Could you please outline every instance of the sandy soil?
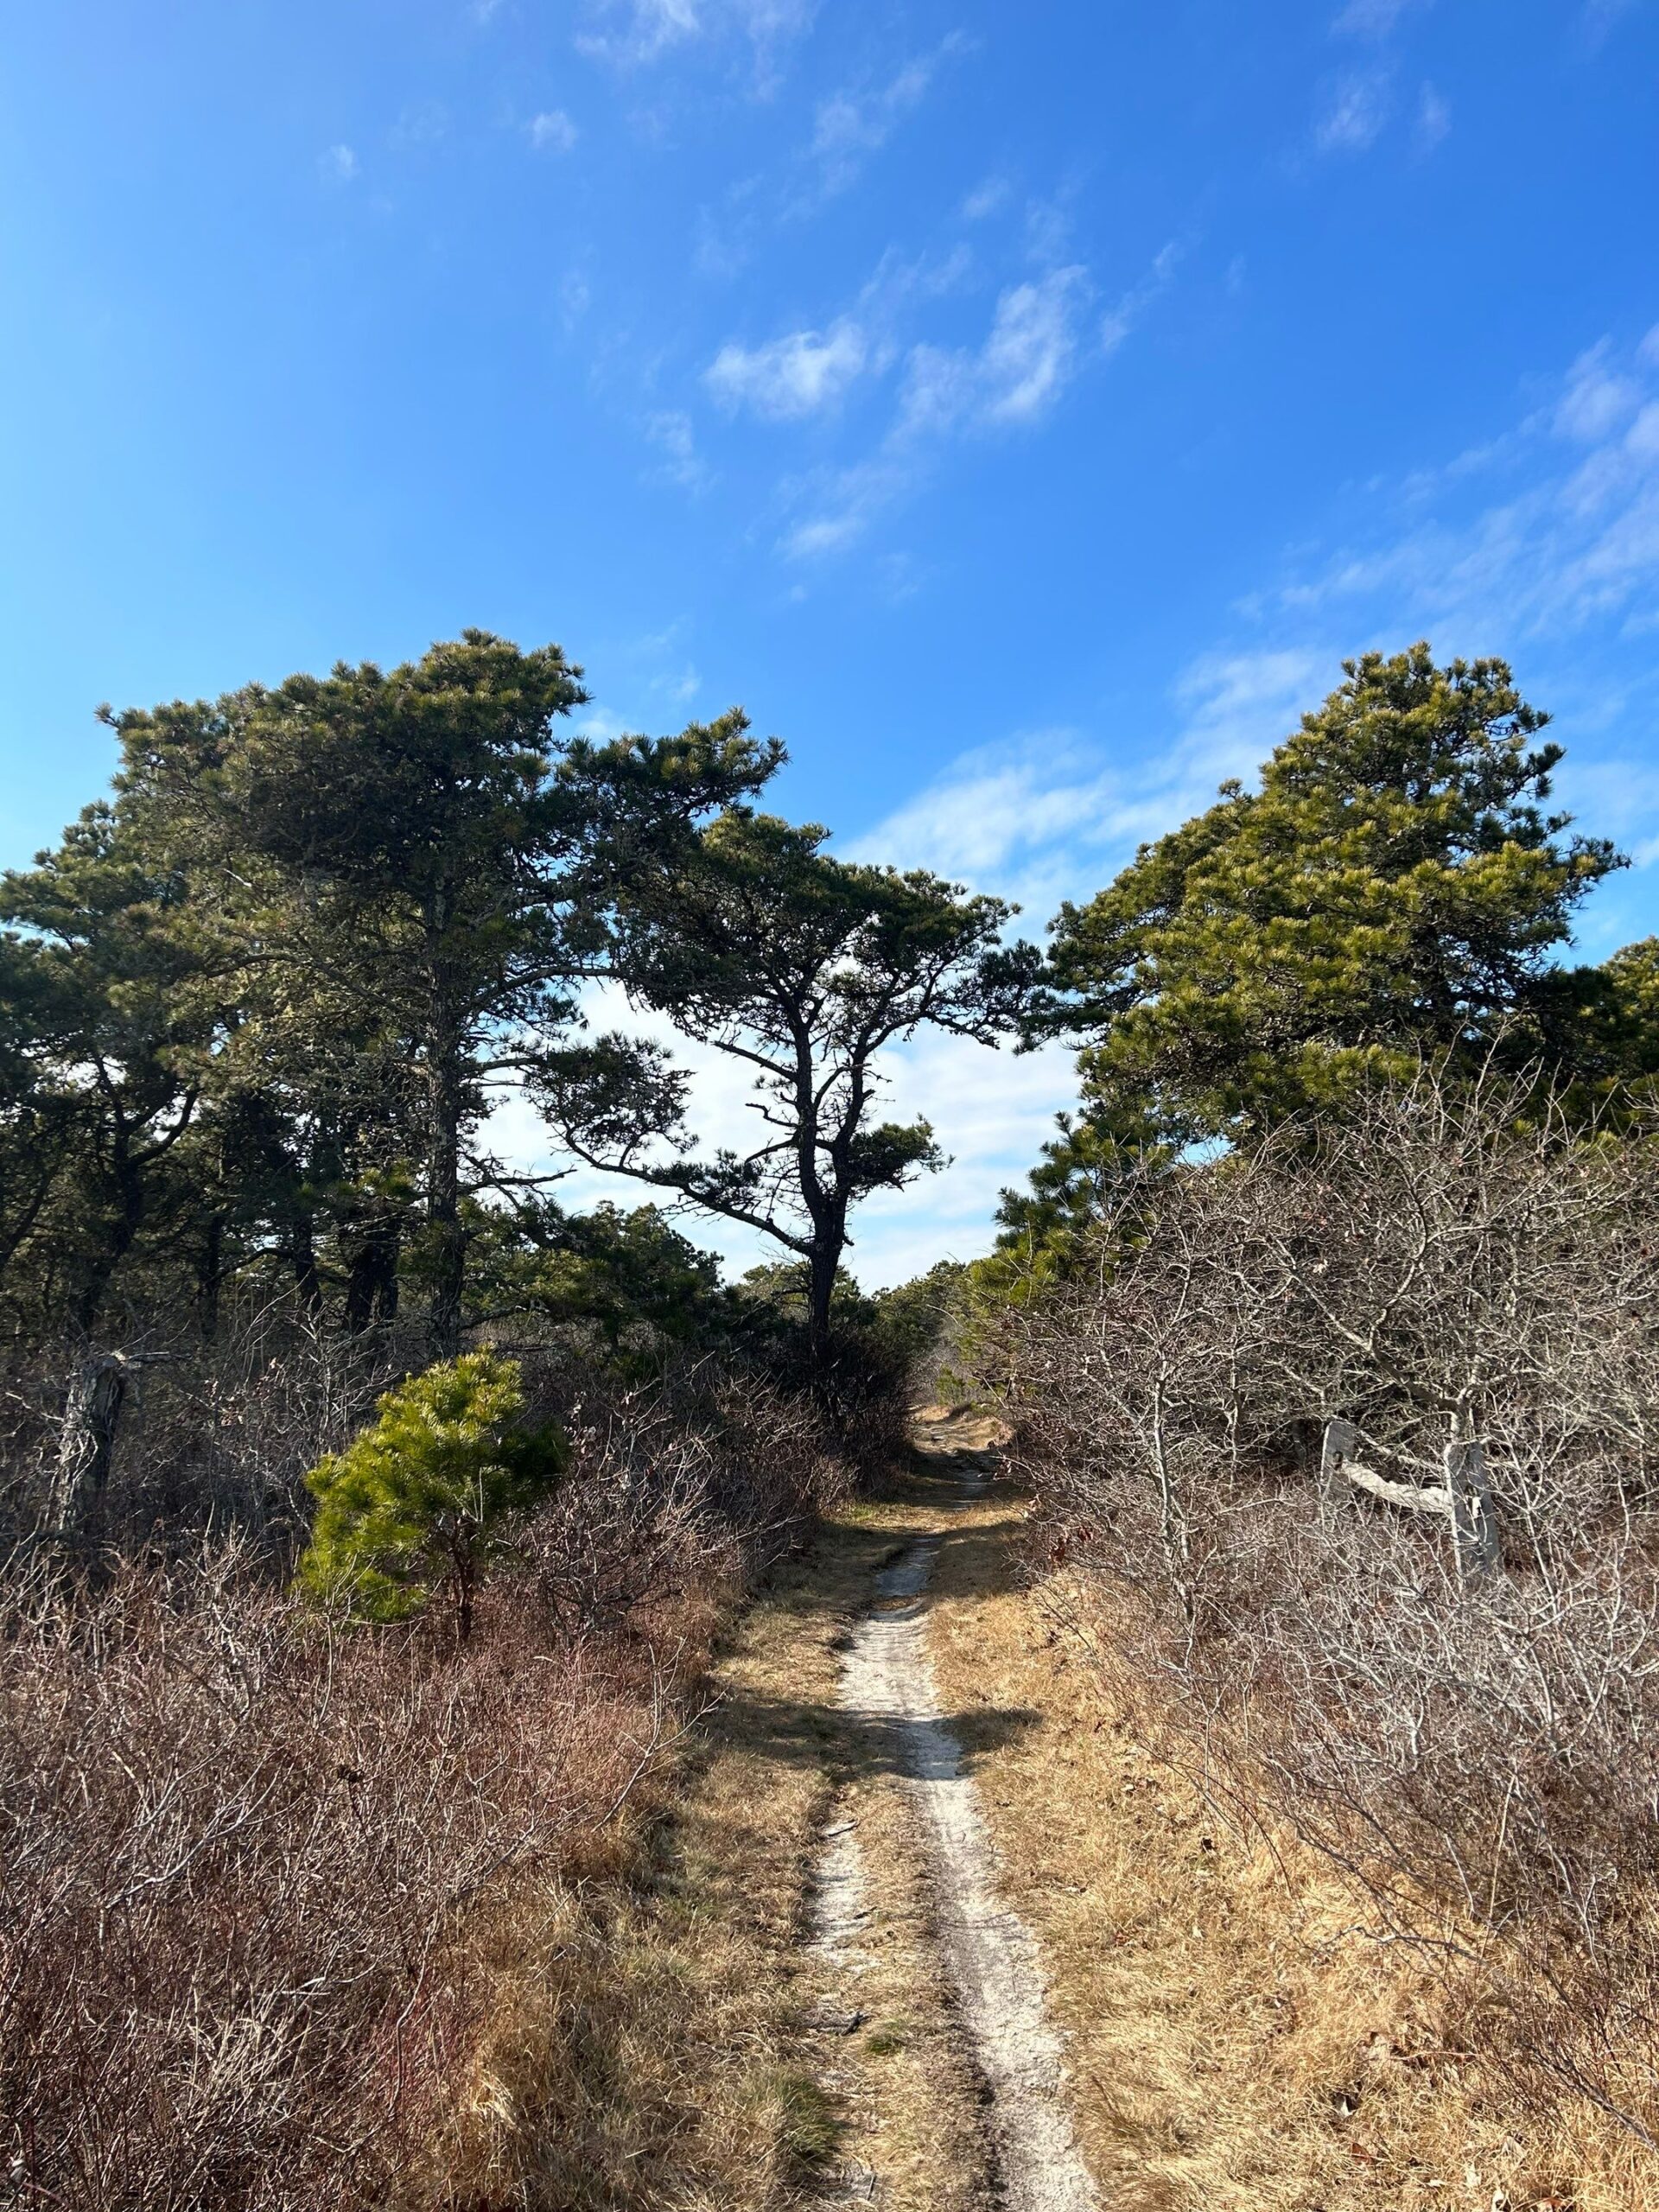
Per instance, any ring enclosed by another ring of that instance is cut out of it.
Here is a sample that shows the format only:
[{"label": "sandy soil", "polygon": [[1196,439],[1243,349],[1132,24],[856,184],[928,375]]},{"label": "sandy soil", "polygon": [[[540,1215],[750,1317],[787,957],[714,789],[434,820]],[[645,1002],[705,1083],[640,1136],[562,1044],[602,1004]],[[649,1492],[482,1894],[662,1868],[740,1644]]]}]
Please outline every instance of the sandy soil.
[{"label": "sandy soil", "polygon": [[[1096,2197],[1071,2132],[1061,2043],[1046,2015],[1042,1975],[1029,1931],[999,1892],[997,1869],[976,1783],[939,1703],[926,1644],[925,1595],[941,1539],[932,1533],[914,1537],[875,1578],[874,1606],[855,1629],[843,1665],[839,1701],[858,1743],[898,1777],[914,1809],[931,1878],[938,1943],[960,2006],[960,2027],[984,2090],[988,2199],[1016,2212],[1092,2212]],[[856,1817],[833,1817],[824,1834],[817,1889],[815,1947],[837,1974],[851,2007],[869,1963],[860,1934],[869,1916],[868,1884]],[[921,1445],[940,1471],[954,1474],[960,1502],[969,1504],[983,1488],[995,1430],[936,1409],[923,1418]],[[844,2177],[844,2194],[874,2200],[881,2181],[875,2170],[854,2167]]]}]

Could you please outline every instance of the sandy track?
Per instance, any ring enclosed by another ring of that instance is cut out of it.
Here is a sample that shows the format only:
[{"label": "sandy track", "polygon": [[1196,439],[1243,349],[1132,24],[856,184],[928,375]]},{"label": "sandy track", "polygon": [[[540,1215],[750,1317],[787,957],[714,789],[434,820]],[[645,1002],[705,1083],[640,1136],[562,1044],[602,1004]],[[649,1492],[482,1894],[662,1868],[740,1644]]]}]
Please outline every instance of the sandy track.
[{"label": "sandy track", "polygon": [[[1061,2046],[1046,2015],[1041,1974],[1029,1932],[998,1894],[995,1859],[975,1785],[957,1739],[943,1721],[926,1647],[924,1596],[940,1540],[931,1535],[914,1543],[876,1580],[877,1608],[856,1628],[843,1667],[839,1702],[850,1719],[893,1748],[932,1854],[943,1948],[978,2066],[991,2094],[988,2124],[995,2146],[999,2200],[1014,2212],[1095,2212],[1096,2196],[1077,2148],[1065,2103]],[[827,1838],[819,1872],[818,1935],[823,1951],[853,1966],[861,1892],[855,1837],[842,1827]],[[983,1484],[969,1479],[969,1496]]]}]

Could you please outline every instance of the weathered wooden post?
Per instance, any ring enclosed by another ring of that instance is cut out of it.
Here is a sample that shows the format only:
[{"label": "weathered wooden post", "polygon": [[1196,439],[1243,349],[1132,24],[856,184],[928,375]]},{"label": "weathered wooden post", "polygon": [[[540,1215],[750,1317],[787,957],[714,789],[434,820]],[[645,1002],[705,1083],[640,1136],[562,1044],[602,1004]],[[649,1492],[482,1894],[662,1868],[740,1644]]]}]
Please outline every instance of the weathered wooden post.
[{"label": "weathered wooden post", "polygon": [[63,1542],[78,1543],[95,1529],[111,1467],[118,1433],[130,1386],[144,1368],[166,1362],[172,1355],[158,1353],[92,1352],[86,1353],[70,1383],[61,1426],[58,1454],[49,1488],[44,1526],[46,1534]]},{"label": "weathered wooden post", "polygon": [[1452,1531],[1459,1576],[1465,1584],[1486,1580],[1500,1565],[1501,1548],[1493,1503],[1484,1470],[1483,1446],[1479,1440],[1452,1440],[1444,1449],[1446,1489],[1451,1496]]},{"label": "weathered wooden post", "polygon": [[127,1360],[119,1353],[90,1351],[81,1362],[69,1386],[61,1427],[58,1455],[48,1499],[47,1529],[60,1540],[73,1541],[84,1535],[107,1484],[116,1436],[130,1379]]},{"label": "weathered wooden post", "polygon": [[1328,1522],[1333,1515],[1344,1463],[1355,1459],[1358,1435],[1352,1421],[1338,1418],[1327,1421],[1324,1429],[1319,1473],[1322,1520]]}]

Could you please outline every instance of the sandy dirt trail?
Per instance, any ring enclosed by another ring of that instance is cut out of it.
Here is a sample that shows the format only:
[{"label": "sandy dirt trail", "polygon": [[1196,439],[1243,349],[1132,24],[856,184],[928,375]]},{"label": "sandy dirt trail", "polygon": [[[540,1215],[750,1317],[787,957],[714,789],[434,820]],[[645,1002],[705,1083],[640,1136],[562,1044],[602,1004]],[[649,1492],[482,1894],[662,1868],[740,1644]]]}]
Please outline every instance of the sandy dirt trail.
[{"label": "sandy dirt trail", "polygon": [[[876,1578],[875,1606],[855,1628],[843,1665],[839,1704],[861,1732],[888,1740],[932,1859],[940,1940],[978,2069],[989,2092],[988,2119],[998,2201],[1014,2212],[1093,2212],[1096,2199],[1074,2139],[1066,2106],[1060,2042],[1046,2018],[1041,1972],[1030,1934],[999,1891],[996,1864],[976,1790],[958,1741],[943,1719],[926,1643],[925,1592],[942,1537],[930,1535],[916,1541]],[[855,1830],[834,1821],[825,1837],[818,1872],[817,1937],[821,1954],[856,1974],[864,1885]],[[937,1463],[958,1470],[964,1501],[978,1496],[986,1482],[986,1459],[941,1439]]]}]

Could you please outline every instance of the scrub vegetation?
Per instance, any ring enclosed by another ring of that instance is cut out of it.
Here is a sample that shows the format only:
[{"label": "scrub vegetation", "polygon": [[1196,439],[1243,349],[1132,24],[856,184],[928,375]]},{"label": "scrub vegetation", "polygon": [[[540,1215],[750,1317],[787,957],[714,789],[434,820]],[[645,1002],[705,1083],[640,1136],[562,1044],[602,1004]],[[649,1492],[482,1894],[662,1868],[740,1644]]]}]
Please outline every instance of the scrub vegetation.
[{"label": "scrub vegetation", "polygon": [[[5,1358],[0,1803],[4,1840],[0,2133],[16,2202],[81,2208],[760,2202],[810,2156],[811,2079],[794,2084],[745,1884],[709,1918],[717,1823],[698,1845],[696,1790],[725,1789],[708,1720],[716,1648],[749,1590],[800,1549],[823,1513],[898,1446],[912,1332],[860,1296],[839,1267],[855,1203],[933,1161],[931,1132],[880,1121],[880,1046],[935,1020],[992,1036],[1020,1013],[1038,956],[1000,944],[1007,909],[922,874],[845,867],[753,804],[783,757],[735,713],[670,738],[594,746],[561,733],[585,692],[566,657],[472,632],[400,669],[360,666],[107,717],[121,748],[115,791],[0,890],[0,1326]],[[734,1286],[661,1210],[565,1209],[554,1193],[578,1156],[548,1128],[544,1168],[503,1158],[491,1111],[508,1086],[677,1202],[763,1223],[780,1257]],[[658,1055],[582,1039],[583,994],[601,981],[734,1052],[752,1045],[766,1142],[736,1160],[689,1127],[683,1075]]]},{"label": "scrub vegetation", "polygon": [[[1384,2053],[1445,2080],[1477,2068],[1480,2099],[1546,2152],[1541,2173],[1511,2147],[1499,2195],[1633,2205],[1650,2194],[1659,2117],[1659,1781],[1653,1416],[1659,1393],[1653,1319],[1659,1234],[1651,943],[1588,970],[1555,963],[1574,905],[1619,857],[1547,810],[1554,748],[1499,663],[1438,669],[1425,649],[1363,661],[1243,791],[1148,849],[1091,905],[1060,917],[1047,1023],[1083,1035],[1084,1107],[1006,1211],[1002,1245],[957,1294],[957,1332],[969,1366],[1012,1423],[1011,1464],[1037,1503],[1029,1540],[1048,1621],[1096,1684],[1101,1717],[1235,1855],[1274,1852],[1305,1904],[1319,1863],[1383,1974],[1413,1961],[1434,2043],[1373,2021]],[[1370,2183],[1396,2203],[1459,2184],[1444,2146],[1417,2171],[1398,2141]],[[1369,2080],[1357,2005],[1351,2071]],[[1338,2082],[1348,2118],[1371,2091]],[[1355,2162],[1380,2156],[1356,2120]]]},{"label": "scrub vegetation", "polygon": [[[895,2208],[983,2202],[1004,2152],[952,1983],[913,1772],[934,1668],[962,1825],[985,1821],[1047,1983],[1078,2140],[1102,2204],[1637,2206],[1651,2196],[1659,2118],[1659,1708],[1654,1471],[1659,950],[1567,965],[1573,914],[1620,856],[1550,809],[1556,748],[1503,664],[1367,655],[1262,768],[1058,918],[1047,952],[1010,938],[1010,908],[926,874],[848,863],[760,804],[784,756],[736,711],[664,739],[571,737],[581,669],[473,631],[421,658],[106,716],[121,749],[114,791],[0,890],[0,2150],[19,2207],[763,2211],[868,2181]],[[846,1270],[861,1201],[941,1164],[933,1128],[882,1117],[882,1053],[930,1027],[989,1043],[1076,1042],[1082,1093],[985,1256],[868,1299]],[[847,1709],[842,1649],[904,1546],[936,1564],[907,1599],[906,1720]],[[708,1128],[666,1033],[744,1072],[749,1138]],[[865,1903],[813,1941],[824,1825],[855,1831]],[[684,1231],[697,1215],[746,1224],[775,1255],[735,1282]],[[632,1179],[649,1204],[567,1206],[556,1186],[580,1166]],[[929,1461],[906,1458],[915,1406],[935,1395],[977,1410],[934,1413]],[[589,1032],[597,987],[642,1027]],[[992,1438],[1008,1482],[977,1493]]]}]

